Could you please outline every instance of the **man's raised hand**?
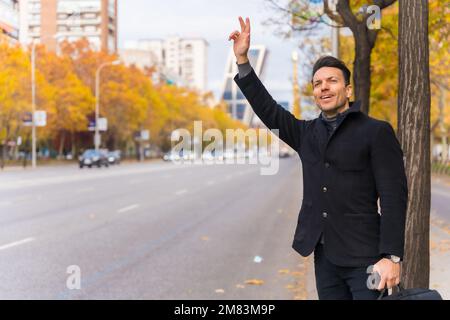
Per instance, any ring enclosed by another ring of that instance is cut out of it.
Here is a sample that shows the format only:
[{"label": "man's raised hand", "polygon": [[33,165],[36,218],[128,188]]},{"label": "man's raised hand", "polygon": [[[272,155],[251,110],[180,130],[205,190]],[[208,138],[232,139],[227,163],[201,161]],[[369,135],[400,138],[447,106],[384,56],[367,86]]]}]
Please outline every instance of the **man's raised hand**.
[{"label": "man's raised hand", "polygon": [[247,54],[250,46],[250,22],[249,18],[246,18],[245,23],[241,16],[239,20],[241,28],[241,32],[237,31],[237,30],[231,33],[228,40],[234,40],[233,48],[238,64],[246,63],[248,60]]}]

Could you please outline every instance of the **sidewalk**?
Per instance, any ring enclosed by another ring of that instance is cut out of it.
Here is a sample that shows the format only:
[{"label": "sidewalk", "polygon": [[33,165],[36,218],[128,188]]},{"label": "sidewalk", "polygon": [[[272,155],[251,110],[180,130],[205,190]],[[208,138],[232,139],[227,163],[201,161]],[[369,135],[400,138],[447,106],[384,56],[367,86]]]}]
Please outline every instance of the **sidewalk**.
[{"label": "sidewalk", "polygon": [[440,293],[445,300],[450,300],[450,224],[442,220],[432,217],[431,216],[430,235],[430,288],[435,289]]}]

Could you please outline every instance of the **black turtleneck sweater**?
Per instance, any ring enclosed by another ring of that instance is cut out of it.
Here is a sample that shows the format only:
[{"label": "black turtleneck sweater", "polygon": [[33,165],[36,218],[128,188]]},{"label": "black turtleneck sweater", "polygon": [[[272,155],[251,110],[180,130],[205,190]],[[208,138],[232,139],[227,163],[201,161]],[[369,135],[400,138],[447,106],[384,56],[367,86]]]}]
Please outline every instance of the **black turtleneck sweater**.
[{"label": "black turtleneck sweater", "polygon": [[347,113],[348,109],[345,111],[337,114],[337,115],[330,117],[326,116],[323,112],[321,113],[320,118],[324,123],[326,126],[329,138],[331,135],[343,119],[345,114]]}]

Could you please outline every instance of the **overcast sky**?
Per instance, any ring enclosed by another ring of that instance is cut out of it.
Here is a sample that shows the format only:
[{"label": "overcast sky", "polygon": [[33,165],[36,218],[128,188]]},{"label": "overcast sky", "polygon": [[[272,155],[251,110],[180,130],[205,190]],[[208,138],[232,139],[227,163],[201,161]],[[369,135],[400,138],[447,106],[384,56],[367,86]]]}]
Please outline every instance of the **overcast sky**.
[{"label": "overcast sky", "polygon": [[140,0],[119,0],[119,47],[122,47],[125,41],[146,38],[164,38],[175,34],[181,37],[202,37],[209,43],[208,54],[208,89],[214,92],[215,96],[219,97],[224,75],[225,65],[232,43],[228,41],[228,35],[233,31],[239,28],[238,16],[249,17],[251,21],[252,44],[265,44],[270,52],[266,64],[264,83],[275,99],[281,101],[292,102],[291,83],[292,71],[291,54],[292,50],[297,47],[300,40],[297,36],[296,40],[283,40],[274,35],[274,27],[263,26],[262,22],[274,14],[265,0]]}]

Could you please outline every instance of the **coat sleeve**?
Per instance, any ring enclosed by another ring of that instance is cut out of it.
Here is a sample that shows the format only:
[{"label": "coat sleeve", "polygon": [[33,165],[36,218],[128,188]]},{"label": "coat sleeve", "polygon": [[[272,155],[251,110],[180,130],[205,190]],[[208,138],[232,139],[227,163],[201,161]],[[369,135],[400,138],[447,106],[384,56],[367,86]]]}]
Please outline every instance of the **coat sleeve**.
[{"label": "coat sleeve", "polygon": [[371,163],[381,207],[380,241],[379,246],[380,254],[391,254],[399,257],[403,259],[404,249],[405,227],[407,202],[408,196],[407,183],[403,160],[403,153],[400,145],[390,124],[386,122],[379,122],[382,124],[378,127],[371,149]]},{"label": "coat sleeve", "polygon": [[302,135],[306,126],[306,121],[297,119],[290,112],[286,110],[273,99],[253,70],[249,74],[244,77],[239,79],[239,75],[235,76],[234,80],[250,104],[255,113],[270,130],[277,129],[279,130],[279,138],[288,144],[292,148],[297,151],[298,151]]}]

